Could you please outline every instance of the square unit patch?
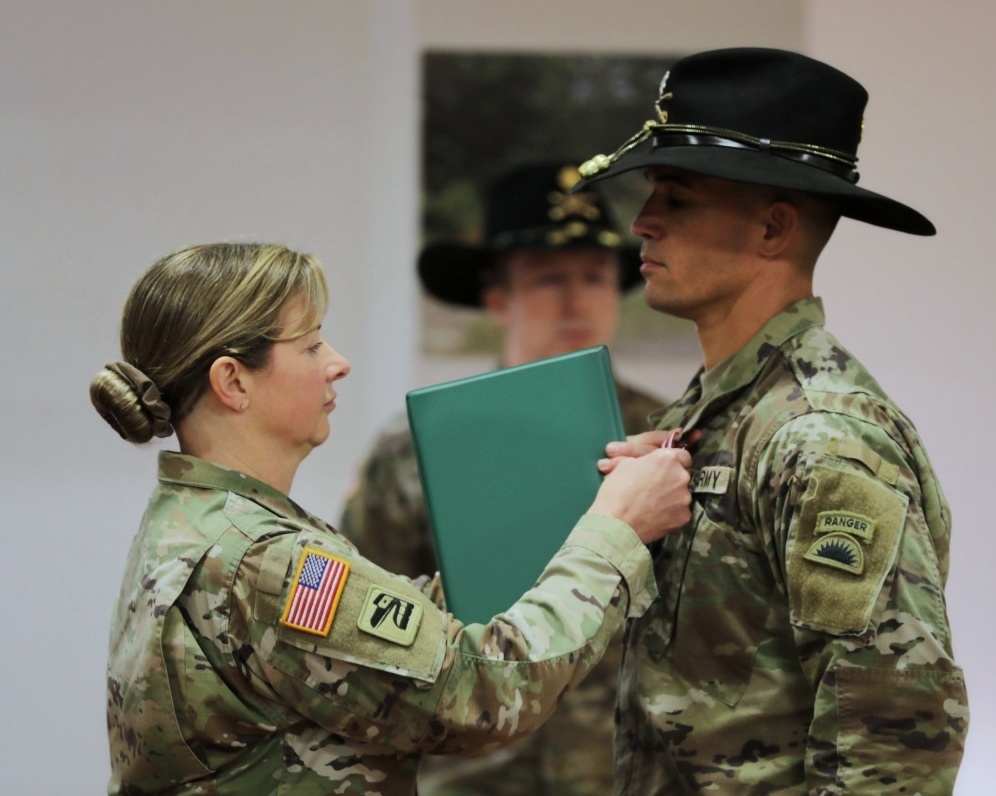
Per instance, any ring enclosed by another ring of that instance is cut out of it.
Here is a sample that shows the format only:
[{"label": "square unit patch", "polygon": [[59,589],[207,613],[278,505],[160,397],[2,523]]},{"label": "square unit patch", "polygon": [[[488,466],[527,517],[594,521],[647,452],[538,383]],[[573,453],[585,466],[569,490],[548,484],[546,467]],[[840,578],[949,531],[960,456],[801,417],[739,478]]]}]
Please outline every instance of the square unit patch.
[{"label": "square unit patch", "polygon": [[358,620],[358,627],[362,631],[401,646],[410,646],[413,642],[422,619],[423,606],[407,597],[378,585],[372,585],[369,589]]},{"label": "square unit patch", "polygon": [[347,562],[315,549],[307,548],[303,552],[281,621],[285,626],[324,637],[328,635],[350,567]]}]

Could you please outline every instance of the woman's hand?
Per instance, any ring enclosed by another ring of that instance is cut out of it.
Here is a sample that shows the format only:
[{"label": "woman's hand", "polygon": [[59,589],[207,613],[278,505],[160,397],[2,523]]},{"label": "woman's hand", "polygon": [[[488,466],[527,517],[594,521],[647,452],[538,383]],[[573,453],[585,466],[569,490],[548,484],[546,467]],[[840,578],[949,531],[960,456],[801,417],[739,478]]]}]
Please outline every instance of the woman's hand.
[{"label": "woman's hand", "polygon": [[689,490],[691,457],[688,451],[681,448],[663,448],[658,445],[638,457],[626,456],[615,457],[610,472],[603,481],[589,512],[613,516],[628,524],[645,544],[655,540],[686,525],[691,517],[691,495]]},{"label": "woman's hand", "polygon": [[606,458],[598,460],[598,469],[604,474],[610,473],[623,457],[641,457],[661,448],[689,448],[695,445],[701,437],[701,433],[698,429],[684,434],[681,428],[671,430],[655,430],[628,436],[625,441],[614,441],[606,444]]}]

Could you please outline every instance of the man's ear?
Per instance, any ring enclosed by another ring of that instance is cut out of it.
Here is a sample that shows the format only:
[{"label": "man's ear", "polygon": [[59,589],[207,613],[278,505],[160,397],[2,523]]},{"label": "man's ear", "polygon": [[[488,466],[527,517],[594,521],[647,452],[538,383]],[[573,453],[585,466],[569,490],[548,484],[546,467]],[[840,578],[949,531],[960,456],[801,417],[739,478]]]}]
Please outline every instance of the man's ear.
[{"label": "man's ear", "polygon": [[209,370],[209,381],[211,389],[221,403],[235,411],[241,411],[247,408],[249,400],[248,387],[248,378],[249,372],[241,362],[230,356],[223,356],[216,359],[212,364]]},{"label": "man's ear", "polygon": [[482,297],[482,305],[486,311],[499,326],[505,327],[506,324],[508,301],[507,289],[501,285],[490,285],[483,290]]},{"label": "man's ear", "polygon": [[793,242],[799,233],[800,225],[800,219],[799,210],[793,204],[783,201],[775,201],[767,207],[763,221],[764,227],[758,250],[761,255],[768,258],[776,257],[784,253]]}]

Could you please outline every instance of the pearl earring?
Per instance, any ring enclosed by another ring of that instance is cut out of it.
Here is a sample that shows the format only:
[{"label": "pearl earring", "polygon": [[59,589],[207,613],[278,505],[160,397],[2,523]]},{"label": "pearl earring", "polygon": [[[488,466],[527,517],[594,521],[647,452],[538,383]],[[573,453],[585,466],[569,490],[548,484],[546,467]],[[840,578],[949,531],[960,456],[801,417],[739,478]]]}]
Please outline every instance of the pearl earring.
[{"label": "pearl earring", "polygon": [[247,403],[243,401],[243,402],[240,403],[239,408],[240,411],[244,411],[247,407]]}]

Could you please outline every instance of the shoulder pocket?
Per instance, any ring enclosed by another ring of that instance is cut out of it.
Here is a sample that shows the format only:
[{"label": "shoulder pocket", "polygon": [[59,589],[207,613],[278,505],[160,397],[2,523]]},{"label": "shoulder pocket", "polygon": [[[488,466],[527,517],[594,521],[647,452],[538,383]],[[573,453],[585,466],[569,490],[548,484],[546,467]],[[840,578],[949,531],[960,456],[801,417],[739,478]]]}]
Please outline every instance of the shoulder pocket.
[{"label": "shoulder pocket", "polygon": [[963,674],[960,669],[868,669],[857,666],[837,666],[833,672],[836,685],[839,722],[836,752],[840,762],[837,777],[846,792],[857,792],[880,784],[882,793],[952,793],[959,764],[963,756],[969,713]]}]

